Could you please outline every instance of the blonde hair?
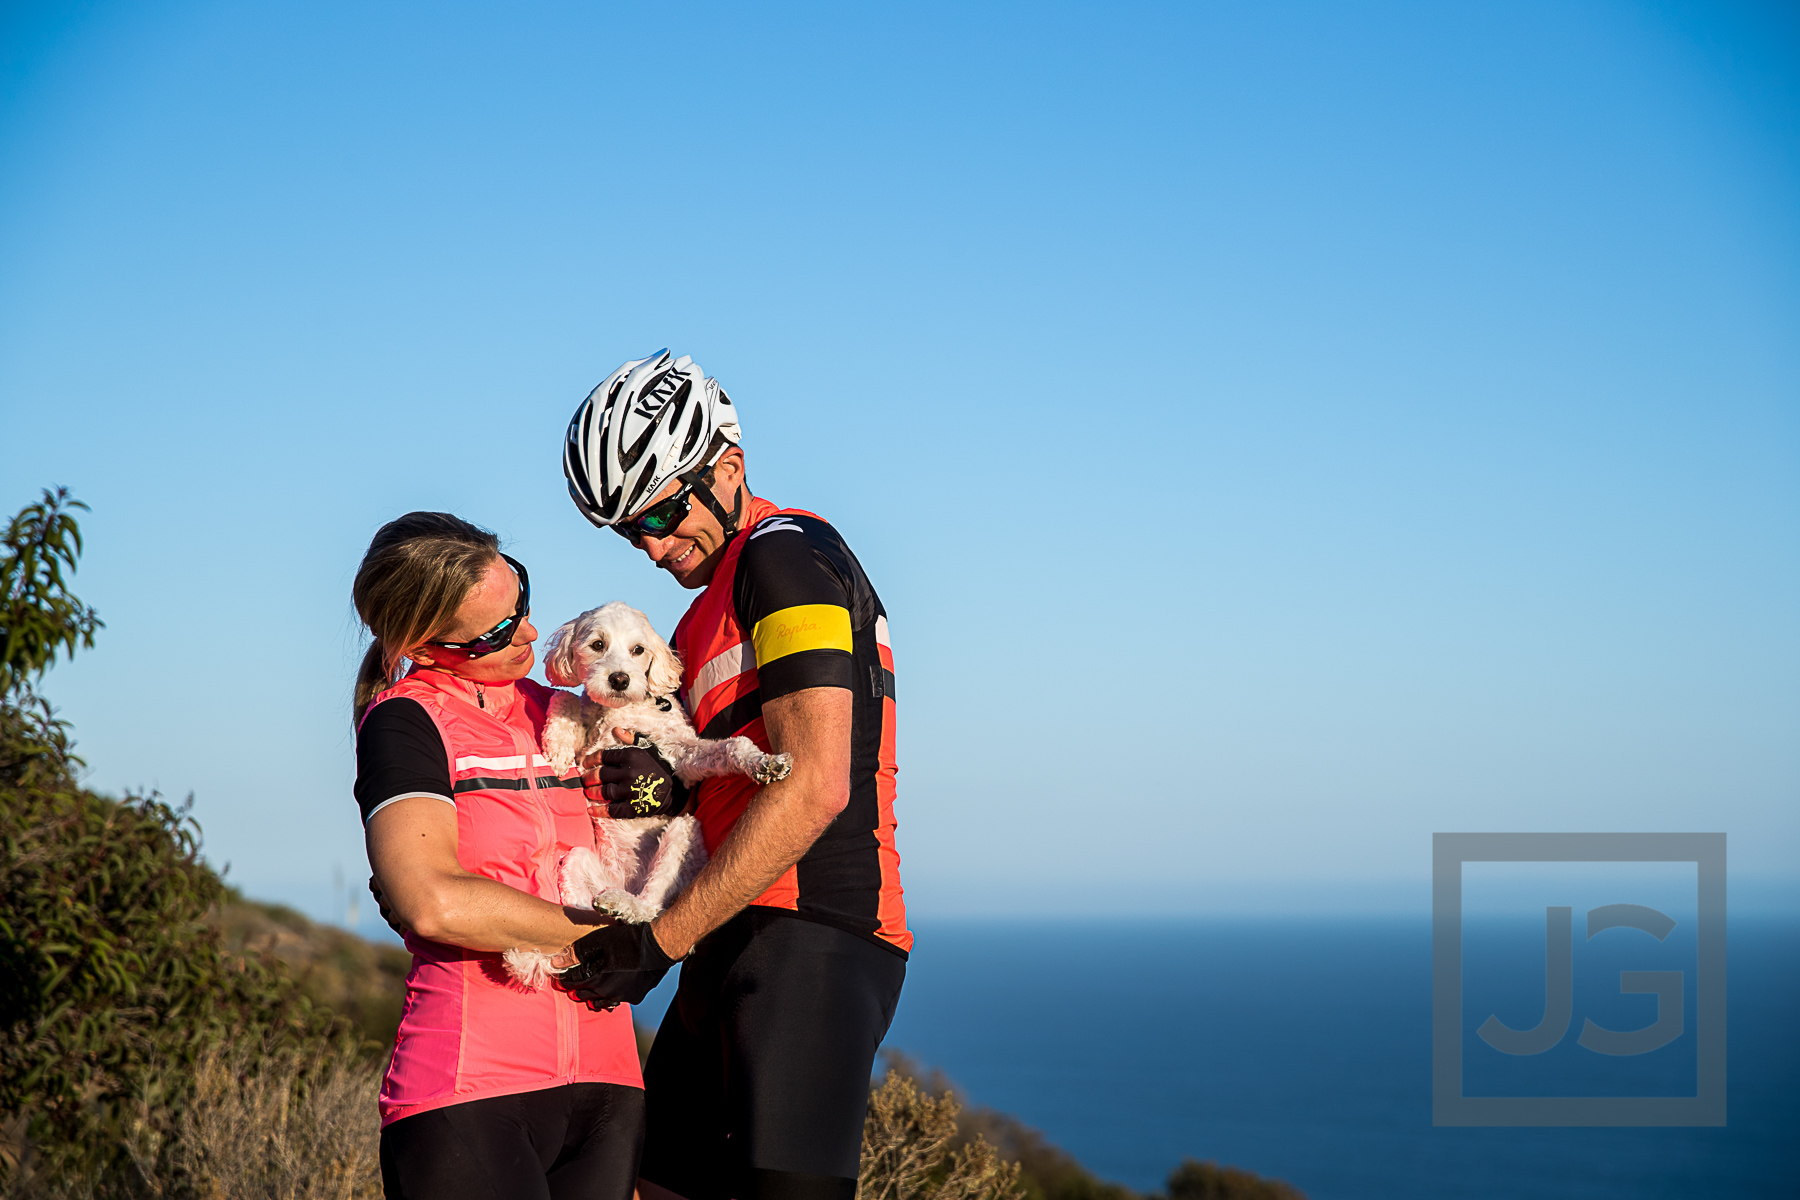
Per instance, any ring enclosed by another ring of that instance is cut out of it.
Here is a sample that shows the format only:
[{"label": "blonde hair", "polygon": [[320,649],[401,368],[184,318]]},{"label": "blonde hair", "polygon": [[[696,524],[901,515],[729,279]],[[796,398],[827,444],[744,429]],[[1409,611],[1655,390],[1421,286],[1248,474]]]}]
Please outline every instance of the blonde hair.
[{"label": "blonde hair", "polygon": [[351,595],[359,617],[373,638],[357,673],[353,696],[353,715],[358,724],[373,699],[392,684],[401,661],[424,642],[447,631],[457,611],[500,552],[497,536],[449,513],[413,512],[387,523],[377,531],[356,574]]}]

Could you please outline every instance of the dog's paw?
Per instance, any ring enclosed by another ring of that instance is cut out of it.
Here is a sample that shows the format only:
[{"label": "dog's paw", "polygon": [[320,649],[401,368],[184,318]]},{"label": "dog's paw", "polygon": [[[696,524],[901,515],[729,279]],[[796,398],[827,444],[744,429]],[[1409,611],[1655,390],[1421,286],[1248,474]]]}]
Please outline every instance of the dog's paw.
[{"label": "dog's paw", "polygon": [[766,785],[787,778],[791,771],[792,763],[791,755],[784,753],[764,755],[754,770],[753,777],[759,784]]},{"label": "dog's paw", "polygon": [[595,910],[609,912],[625,921],[633,923],[644,923],[652,920],[661,913],[662,908],[646,898],[622,889],[606,889],[595,898]]},{"label": "dog's paw", "polygon": [[553,977],[560,975],[565,968],[554,967],[554,955],[542,952],[515,948],[505,951],[502,957],[507,971],[519,983],[530,990],[539,990]]},{"label": "dog's paw", "polygon": [[575,847],[565,854],[558,868],[559,896],[562,903],[576,908],[591,909],[595,906],[595,897],[606,889],[607,885],[601,863],[596,853],[586,847]]}]

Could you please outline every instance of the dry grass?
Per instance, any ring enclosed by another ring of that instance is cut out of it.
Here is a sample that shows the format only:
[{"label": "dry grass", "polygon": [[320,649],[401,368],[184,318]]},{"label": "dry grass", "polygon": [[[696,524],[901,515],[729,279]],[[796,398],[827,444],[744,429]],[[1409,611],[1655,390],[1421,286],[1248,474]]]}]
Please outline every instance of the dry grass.
[{"label": "dry grass", "polygon": [[254,1061],[243,1055],[213,1055],[202,1061],[196,1076],[196,1095],[180,1124],[174,1158],[187,1189],[205,1200],[360,1200],[381,1197],[376,1098],[382,1071],[370,1063],[343,1059],[309,1063],[269,1059]]},{"label": "dry grass", "polygon": [[950,1091],[936,1096],[920,1089],[910,1078],[890,1070],[883,1085],[871,1092],[858,1183],[858,1200],[1020,1200],[1019,1166],[1002,1160],[992,1146],[979,1137],[957,1148],[959,1102]]}]

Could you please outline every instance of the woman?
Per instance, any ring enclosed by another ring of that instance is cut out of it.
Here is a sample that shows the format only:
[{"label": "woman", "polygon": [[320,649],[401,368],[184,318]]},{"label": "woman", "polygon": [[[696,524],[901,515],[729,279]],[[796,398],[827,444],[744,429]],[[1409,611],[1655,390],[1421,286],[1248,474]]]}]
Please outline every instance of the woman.
[{"label": "woman", "polygon": [[[632,1193],[642,1135],[643,1093],[630,1010],[592,1011],[561,990],[528,991],[508,980],[499,953],[514,946],[564,954],[596,918],[558,905],[557,866],[564,852],[595,841],[580,777],[556,778],[542,756],[539,741],[551,690],[526,678],[534,664],[528,576],[522,565],[500,553],[495,536],[449,514],[418,512],[399,518],[377,531],[354,581],[354,602],[373,638],[355,688],[358,772],[355,787],[376,884],[414,954],[396,1046],[381,1092],[381,1164],[387,1197],[581,1197],[585,1200],[626,1200]],[[393,682],[405,659],[412,669]]]}]

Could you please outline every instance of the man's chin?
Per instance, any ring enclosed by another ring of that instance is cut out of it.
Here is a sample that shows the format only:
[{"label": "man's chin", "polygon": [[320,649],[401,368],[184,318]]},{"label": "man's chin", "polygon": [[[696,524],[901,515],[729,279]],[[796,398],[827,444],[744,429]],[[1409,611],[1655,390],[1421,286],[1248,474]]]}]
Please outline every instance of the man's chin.
[{"label": "man's chin", "polygon": [[697,590],[706,586],[714,572],[716,559],[705,559],[690,570],[681,571],[666,566],[662,568],[684,589]]}]

